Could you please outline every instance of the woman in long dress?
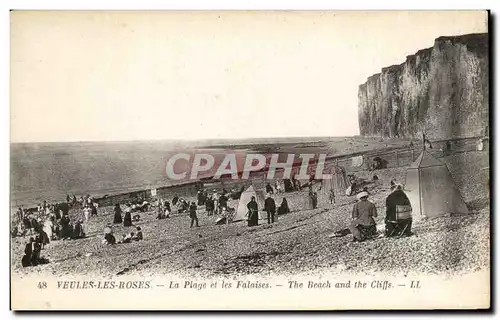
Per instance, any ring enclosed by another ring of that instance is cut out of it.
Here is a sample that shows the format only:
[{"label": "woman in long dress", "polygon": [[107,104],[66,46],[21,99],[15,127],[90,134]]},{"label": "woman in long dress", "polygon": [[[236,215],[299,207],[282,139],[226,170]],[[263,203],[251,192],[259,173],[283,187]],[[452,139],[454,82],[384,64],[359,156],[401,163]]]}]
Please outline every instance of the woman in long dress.
[{"label": "woman in long dress", "polygon": [[258,205],[256,201],[254,195],[253,197],[252,195],[251,200],[247,205],[248,211],[248,225],[249,227],[258,225]]},{"label": "woman in long dress", "polygon": [[133,226],[132,225],[131,208],[127,204],[127,206],[124,212],[125,212],[123,222],[125,227]]},{"label": "woman in long dress", "polygon": [[115,224],[120,223],[122,223],[122,211],[119,204],[117,202],[114,209],[114,221],[113,221]]},{"label": "woman in long dress", "polygon": [[280,206],[278,209],[278,214],[285,214],[290,213],[290,211],[286,198],[284,197]]}]

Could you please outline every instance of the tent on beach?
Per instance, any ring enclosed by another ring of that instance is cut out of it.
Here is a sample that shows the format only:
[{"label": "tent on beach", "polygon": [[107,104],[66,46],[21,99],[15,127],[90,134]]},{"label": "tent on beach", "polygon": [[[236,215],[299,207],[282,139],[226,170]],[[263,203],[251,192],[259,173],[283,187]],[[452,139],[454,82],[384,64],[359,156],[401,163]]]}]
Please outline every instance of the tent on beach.
[{"label": "tent on beach", "polygon": [[345,194],[345,190],[349,187],[348,186],[346,175],[346,172],[344,168],[339,166],[334,166],[330,171],[331,179],[323,179],[322,182],[321,193],[328,195],[333,188],[335,194],[340,196]]},{"label": "tent on beach", "polygon": [[254,196],[258,204],[259,212],[259,218],[261,215],[261,211],[262,213],[264,208],[265,196],[263,190],[255,190],[253,186],[248,187],[241,195],[236,212],[232,219],[232,222],[242,221],[247,219],[247,211],[248,213],[247,205],[250,201],[252,196]]},{"label": "tent on beach", "polygon": [[408,168],[406,172],[406,178],[404,190],[409,199],[413,209],[413,215],[415,219],[429,218],[453,214],[467,214],[469,211],[446,165],[424,150],[419,156]]}]

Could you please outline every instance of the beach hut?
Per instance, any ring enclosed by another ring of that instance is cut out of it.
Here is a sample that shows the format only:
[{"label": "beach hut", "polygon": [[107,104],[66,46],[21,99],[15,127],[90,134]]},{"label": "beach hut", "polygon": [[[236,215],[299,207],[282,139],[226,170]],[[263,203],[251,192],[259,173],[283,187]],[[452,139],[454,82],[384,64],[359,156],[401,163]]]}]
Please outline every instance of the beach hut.
[{"label": "beach hut", "polygon": [[414,219],[429,218],[453,214],[467,214],[469,211],[446,165],[424,150],[414,162],[407,168],[404,190],[410,201],[412,208]]},{"label": "beach hut", "polygon": [[262,213],[264,208],[265,196],[263,190],[255,190],[252,185],[241,194],[237,209],[232,219],[232,222],[242,221],[247,219],[247,211],[248,213],[247,205],[250,201],[252,196],[255,196],[256,200],[258,204],[259,212],[259,219],[262,219]]}]

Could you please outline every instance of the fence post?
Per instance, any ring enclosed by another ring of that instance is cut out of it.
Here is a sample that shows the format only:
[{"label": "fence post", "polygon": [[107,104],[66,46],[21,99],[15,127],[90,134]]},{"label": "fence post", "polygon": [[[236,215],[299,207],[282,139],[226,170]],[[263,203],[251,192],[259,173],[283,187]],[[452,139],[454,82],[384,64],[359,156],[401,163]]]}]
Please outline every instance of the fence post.
[{"label": "fence post", "polygon": [[396,158],[396,166],[399,167],[399,158],[398,151],[395,152]]},{"label": "fence post", "polygon": [[411,152],[411,157],[412,163],[415,159],[414,158],[414,149],[412,149]]}]

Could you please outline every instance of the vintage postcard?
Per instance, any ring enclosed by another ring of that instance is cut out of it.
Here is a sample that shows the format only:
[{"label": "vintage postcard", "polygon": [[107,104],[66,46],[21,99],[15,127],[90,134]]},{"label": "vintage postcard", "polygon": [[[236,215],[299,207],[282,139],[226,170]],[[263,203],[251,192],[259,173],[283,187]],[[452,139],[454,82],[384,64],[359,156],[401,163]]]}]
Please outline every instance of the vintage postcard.
[{"label": "vintage postcard", "polygon": [[414,309],[490,309],[490,215],[489,40],[487,11],[14,11],[10,12],[10,209],[11,309],[16,310],[387,310]]}]

